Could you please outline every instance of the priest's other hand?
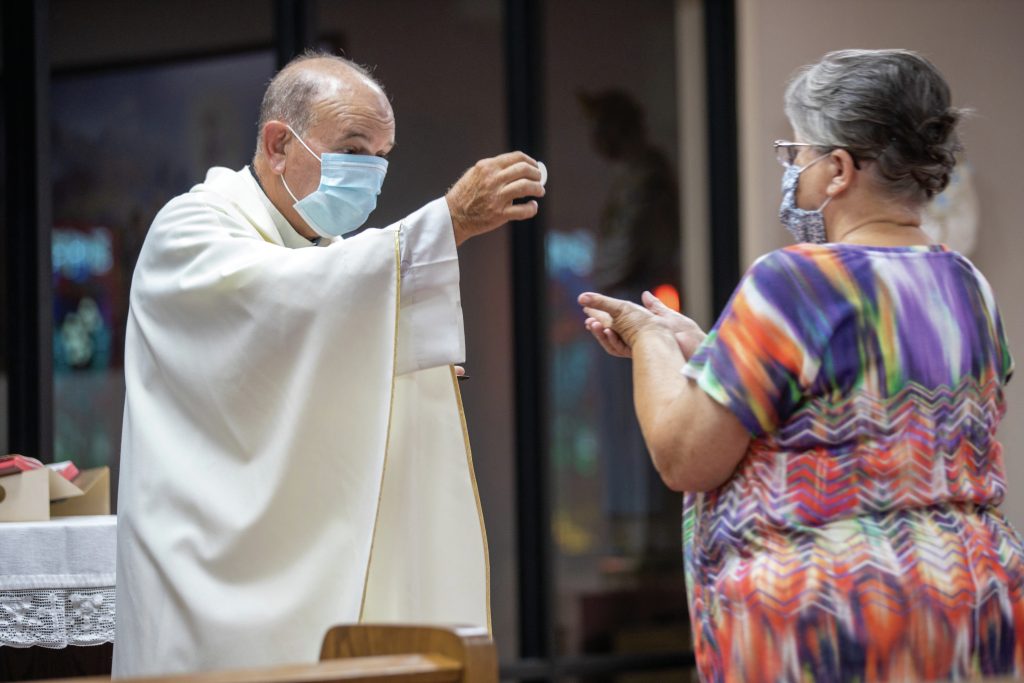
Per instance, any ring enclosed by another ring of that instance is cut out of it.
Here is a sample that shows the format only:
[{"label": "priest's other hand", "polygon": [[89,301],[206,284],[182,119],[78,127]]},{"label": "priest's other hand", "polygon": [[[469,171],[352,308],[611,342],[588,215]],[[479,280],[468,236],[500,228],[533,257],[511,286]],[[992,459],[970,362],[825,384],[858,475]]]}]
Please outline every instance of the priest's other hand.
[{"label": "priest's other hand", "polygon": [[517,151],[478,161],[474,166],[467,170],[445,195],[451,215],[457,246],[472,237],[489,232],[510,221],[532,218],[538,212],[538,204],[534,199],[518,204],[513,201],[526,197],[544,197],[545,191],[541,183],[541,172],[536,161],[524,153]]}]

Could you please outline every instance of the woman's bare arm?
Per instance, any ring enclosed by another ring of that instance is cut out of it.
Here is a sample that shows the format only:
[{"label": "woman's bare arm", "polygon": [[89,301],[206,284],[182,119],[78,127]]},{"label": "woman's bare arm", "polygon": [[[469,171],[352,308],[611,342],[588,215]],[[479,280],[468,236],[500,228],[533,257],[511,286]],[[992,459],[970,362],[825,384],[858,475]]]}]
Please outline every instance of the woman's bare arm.
[{"label": "woman's bare arm", "polygon": [[708,396],[694,381],[682,375],[681,370],[686,361],[682,348],[696,348],[691,337],[704,335],[689,319],[685,319],[693,328],[681,328],[679,321],[668,321],[651,310],[654,306],[645,298],[646,309],[629,302],[586,292],[579,298],[588,316],[587,327],[609,353],[628,349],[633,362],[634,400],[638,420],[654,464],[666,485],[676,491],[702,491],[716,488],[729,478],[749,446],[750,435],[735,415]]}]

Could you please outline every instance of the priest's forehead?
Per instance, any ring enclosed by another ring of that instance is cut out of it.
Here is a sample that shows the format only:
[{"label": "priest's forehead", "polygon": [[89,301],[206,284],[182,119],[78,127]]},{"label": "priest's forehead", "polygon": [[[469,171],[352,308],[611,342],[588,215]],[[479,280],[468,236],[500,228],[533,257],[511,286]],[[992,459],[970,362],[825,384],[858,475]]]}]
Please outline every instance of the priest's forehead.
[{"label": "priest's forehead", "polygon": [[323,74],[325,80],[317,98],[311,104],[311,120],[309,132],[330,148],[347,149],[351,147],[360,153],[385,154],[394,145],[395,125],[393,110],[382,88],[364,75],[350,71],[334,72]]},{"label": "priest's forehead", "polygon": [[271,120],[285,121],[302,136],[315,124],[317,119],[336,119],[348,115],[364,119],[371,118],[380,126],[394,128],[394,115],[383,87],[366,68],[342,57],[322,52],[310,52],[294,59],[271,80],[263,99],[260,110],[260,129]]},{"label": "priest's forehead", "polygon": [[320,124],[326,124],[333,128],[360,131],[388,129],[393,131],[395,123],[393,111],[383,91],[363,79],[353,82],[338,82],[335,87],[325,88],[322,95],[311,104],[311,127],[321,127]]}]

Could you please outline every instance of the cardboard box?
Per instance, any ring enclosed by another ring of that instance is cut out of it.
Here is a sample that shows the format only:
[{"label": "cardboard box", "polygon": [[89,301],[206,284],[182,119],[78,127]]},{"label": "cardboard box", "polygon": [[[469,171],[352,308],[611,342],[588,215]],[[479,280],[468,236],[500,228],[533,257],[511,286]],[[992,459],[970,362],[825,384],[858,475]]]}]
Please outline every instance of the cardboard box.
[{"label": "cardboard box", "polygon": [[54,517],[85,515],[110,515],[110,475],[108,467],[93,468],[81,471],[73,481],[69,481],[53,470],[46,467],[0,478],[0,522],[11,521],[44,521]]}]

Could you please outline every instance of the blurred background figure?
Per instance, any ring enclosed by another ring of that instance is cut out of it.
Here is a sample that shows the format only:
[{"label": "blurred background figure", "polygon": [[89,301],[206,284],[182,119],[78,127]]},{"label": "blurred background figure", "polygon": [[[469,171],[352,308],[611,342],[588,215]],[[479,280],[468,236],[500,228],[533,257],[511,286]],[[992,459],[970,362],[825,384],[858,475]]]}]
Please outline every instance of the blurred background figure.
[{"label": "blurred background figure", "polygon": [[645,288],[652,291],[666,285],[676,292],[675,310],[679,310],[679,269],[680,249],[679,212],[677,184],[671,164],[665,152],[648,140],[644,111],[630,95],[618,88],[593,93],[579,92],[579,100],[591,127],[591,141],[598,154],[616,166],[611,189],[603,204],[598,231],[593,275],[596,285],[603,291],[615,291],[620,296],[637,298]]},{"label": "blurred background figure", "polygon": [[[591,92],[579,91],[578,99],[587,122],[593,149],[613,166],[609,189],[602,203],[595,239],[592,278],[595,287],[620,298],[637,299],[644,290],[657,291],[675,311],[680,309],[679,282],[680,233],[677,185],[673,168],[665,152],[649,140],[643,107],[629,94],[618,87]],[[600,391],[600,441],[605,470],[604,502],[609,528],[608,545],[613,557],[622,558],[643,574],[678,565],[678,497],[665,489],[649,461],[643,437],[633,416],[633,400],[630,364],[602,356],[596,366]]]}]

